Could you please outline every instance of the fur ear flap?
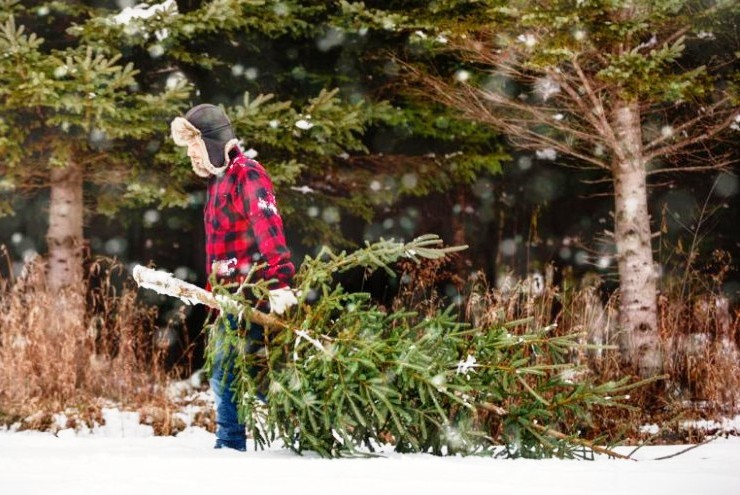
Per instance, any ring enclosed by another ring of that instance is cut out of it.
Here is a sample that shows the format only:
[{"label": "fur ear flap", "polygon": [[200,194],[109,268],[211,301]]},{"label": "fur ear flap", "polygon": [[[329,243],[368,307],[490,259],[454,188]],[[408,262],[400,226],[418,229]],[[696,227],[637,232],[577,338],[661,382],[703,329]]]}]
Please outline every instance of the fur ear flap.
[{"label": "fur ear flap", "polygon": [[193,170],[200,177],[206,178],[212,175],[220,175],[225,171],[229,164],[228,151],[237,144],[237,140],[233,139],[228,142],[225,147],[225,161],[223,167],[216,167],[210,162],[206,144],[203,139],[200,131],[190,122],[186,119],[181,117],[176,117],[171,123],[171,135],[176,145],[181,146],[193,146],[189,153]]},{"label": "fur ear flap", "polygon": [[186,146],[195,139],[201,139],[201,132],[187,120],[182,117],[175,117],[171,123],[171,135],[176,145],[181,146]]},{"label": "fur ear flap", "polygon": [[238,146],[238,139],[235,138],[230,140],[225,144],[224,149],[224,164],[228,164],[230,161],[229,152],[234,148]]}]

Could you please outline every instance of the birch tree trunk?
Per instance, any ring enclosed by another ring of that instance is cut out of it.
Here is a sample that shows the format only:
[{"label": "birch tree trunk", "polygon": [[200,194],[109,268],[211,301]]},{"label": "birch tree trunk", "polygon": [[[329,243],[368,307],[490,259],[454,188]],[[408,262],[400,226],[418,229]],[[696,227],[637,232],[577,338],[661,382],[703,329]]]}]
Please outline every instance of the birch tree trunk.
[{"label": "birch tree trunk", "polygon": [[49,288],[54,291],[59,291],[70,288],[77,293],[83,286],[83,180],[82,167],[77,163],[71,160],[65,168],[51,168],[51,186],[49,210],[49,225],[47,235],[49,262]]},{"label": "birch tree trunk", "polygon": [[640,117],[638,105],[632,102],[619,102],[615,107],[613,123],[619,147],[616,151],[612,170],[615,196],[615,235],[620,283],[619,318],[620,345],[623,354],[637,370],[641,376],[653,376],[662,370],[662,354],[657,321],[656,273],[653,260],[646,179],[646,165],[642,153],[642,141]]}]

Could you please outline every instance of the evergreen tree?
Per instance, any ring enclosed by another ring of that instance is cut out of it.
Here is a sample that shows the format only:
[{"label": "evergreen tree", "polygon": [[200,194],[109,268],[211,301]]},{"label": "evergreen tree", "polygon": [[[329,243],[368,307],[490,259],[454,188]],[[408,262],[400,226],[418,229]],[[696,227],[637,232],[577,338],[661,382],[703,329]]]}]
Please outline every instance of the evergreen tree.
[{"label": "evergreen tree", "polygon": [[[541,2],[476,2],[477,8],[487,14],[463,23],[443,20],[433,31],[445,33],[449,42],[437,48],[460,62],[455,73],[445,78],[418,66],[407,71],[427,94],[464,113],[468,118],[504,132],[514,145],[539,152],[546,159],[601,171],[612,183],[614,195],[614,239],[619,276],[619,323],[623,355],[645,376],[659,372],[663,359],[657,324],[657,285],[660,273],[653,256],[651,223],[648,208],[648,178],[669,172],[724,170],[734,158],[725,154],[725,139],[732,139],[738,113],[737,72],[731,70],[738,49],[712,50],[712,46],[733,30],[738,11],[736,2],[659,1],[556,0]],[[455,1],[437,2],[462,14],[470,7]],[[710,48],[712,57],[687,56],[687,45],[695,51]]]},{"label": "evergreen tree", "polygon": [[[569,354],[578,343],[575,335],[555,336],[552,328],[531,328],[522,333],[515,330],[522,322],[514,322],[494,327],[472,327],[460,322],[452,307],[420,313],[405,309],[390,311],[375,305],[367,293],[348,292],[334,280],[336,274],[354,268],[391,271],[392,264],[401,258],[436,259],[461,248],[442,248],[437,236],[423,236],[406,243],[383,240],[352,252],[335,252],[325,247],[316,257],[306,257],[295,278],[302,303],[278,320],[252,309],[255,301],[243,296],[245,292],[260,298],[268,293],[265,281],[247,279],[238,289],[216,286],[214,300],[206,304],[219,305],[221,310],[206,329],[220,328],[225,342],[240,349],[244,337],[223,320],[228,317],[267,324],[266,354],[235,353],[234,368],[237,377],[235,388],[239,412],[258,446],[279,438],[284,446],[297,452],[314,451],[323,456],[370,455],[386,444],[400,452],[427,452],[439,455],[465,454],[500,455],[511,457],[576,457],[594,448],[591,443],[578,440],[578,430],[589,425],[595,407],[625,407],[626,392],[640,383],[614,382],[595,384],[568,361]],[[212,359],[218,350],[214,346],[207,351]]]},{"label": "evergreen tree", "polygon": [[[224,67],[220,58],[195,51],[208,35],[221,41],[214,49],[217,54],[242,31],[263,23],[268,19],[248,10],[255,2],[212,2],[179,14],[174,2],[164,2],[143,10],[121,11],[117,2],[22,2],[4,0],[2,14],[2,75],[0,145],[7,159],[1,164],[4,175],[2,212],[12,213],[11,202],[18,193],[48,186],[51,190],[48,244],[52,288],[82,286],[83,207],[92,205],[95,212],[111,215],[124,207],[152,203],[170,207],[188,204],[188,192],[196,186],[182,149],[174,149],[168,137],[170,120],[192,104],[192,80],[203,84],[194,91],[216,93],[219,81],[204,81],[192,74]],[[342,103],[335,91],[318,90],[312,95],[304,95],[299,104],[279,100],[270,94],[250,95],[242,90],[237,99],[227,100],[238,134],[248,136],[247,146],[260,144],[279,151],[269,164],[277,185],[286,189],[310,163],[314,168],[341,153],[365,150],[359,137],[365,121],[385,109],[367,110],[362,105]],[[278,14],[272,26],[284,33],[306,22],[300,19],[289,22]],[[331,223],[313,222],[328,241],[339,238]],[[340,203],[367,217],[369,208],[340,198]],[[288,202],[285,213],[293,211]]]},{"label": "evergreen tree", "polygon": [[[447,191],[472,183],[480,173],[496,173],[505,154],[489,131],[458,119],[451,112],[433,102],[414,102],[398,92],[398,67],[392,54],[406,51],[417,23],[405,14],[406,4],[377,5],[332,1],[168,1],[145,17],[132,19],[126,24],[117,24],[102,16],[77,30],[88,44],[120,47],[152,70],[174,67],[197,88],[194,100],[222,103],[234,118],[238,134],[272,172],[288,224],[302,232],[305,243],[346,244],[347,237],[357,237],[356,220],[369,225],[380,211],[391,209],[403,197]],[[416,225],[410,221],[396,235],[413,235]],[[378,231],[368,228],[364,235],[377,238]],[[417,4],[412,14],[424,12]]]},{"label": "evergreen tree", "polygon": [[[121,54],[113,50],[105,52],[71,37],[65,30],[74,22],[82,22],[95,12],[79,2],[67,3],[20,2],[4,0],[0,14],[0,115],[0,150],[5,158],[0,165],[4,178],[5,196],[44,187],[50,188],[49,221],[47,240],[49,255],[49,283],[52,290],[71,288],[76,291],[83,286],[84,208],[93,198],[85,198],[83,184],[89,182],[102,184],[101,192],[128,184],[133,189],[138,170],[145,170],[167,129],[168,117],[182,108],[188,90],[184,82],[167,86],[162,82],[141,91],[137,78],[139,74],[134,65],[121,61]],[[48,42],[33,29],[45,31],[52,41]],[[99,199],[98,206],[107,205],[104,197]],[[8,200],[3,209],[8,210]]]}]

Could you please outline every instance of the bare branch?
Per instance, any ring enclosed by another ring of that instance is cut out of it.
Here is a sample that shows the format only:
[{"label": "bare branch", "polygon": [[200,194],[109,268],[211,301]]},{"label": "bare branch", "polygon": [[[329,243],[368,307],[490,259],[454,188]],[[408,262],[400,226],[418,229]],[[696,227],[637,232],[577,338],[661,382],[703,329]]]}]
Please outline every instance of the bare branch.
[{"label": "bare branch", "polygon": [[[513,110],[518,113],[517,117],[513,117],[506,119],[509,123],[523,126],[544,125],[568,135],[591,142],[602,141],[601,136],[581,129],[577,124],[582,117],[579,113],[567,112],[569,116],[578,120],[572,121],[574,125],[569,125],[569,120],[555,118],[555,113],[563,113],[557,108],[546,106],[540,106],[527,102],[526,103],[514,98],[510,98],[492,91],[466,86],[470,95],[474,98],[481,98],[496,105]],[[487,107],[485,112],[493,114]],[[567,104],[566,108],[571,106]],[[592,126],[594,125],[587,120]]]},{"label": "bare branch", "polygon": [[725,170],[730,167],[730,166],[739,162],[739,160],[732,160],[714,164],[693,166],[664,168],[652,170],[647,172],[648,177],[664,173],[687,172],[697,172],[715,170]]},{"label": "bare branch", "polygon": [[703,120],[708,119],[714,112],[714,111],[729,102],[731,97],[726,96],[719,101],[711,106],[704,112],[691,119],[688,120],[678,126],[674,126],[672,134],[663,135],[644,145],[644,149],[648,150],[667,140],[677,134],[681,134],[682,132],[695,126]]},{"label": "bare branch", "polygon": [[[487,124],[508,134],[509,138],[523,148],[530,149],[552,148],[561,154],[571,156],[602,169],[608,169],[609,165],[591,154],[579,151],[576,146],[570,145],[570,141],[582,141],[592,143],[601,143],[601,136],[586,132],[574,121],[572,126],[565,120],[554,120],[552,108],[526,103],[499,93],[462,84],[458,85],[444,81],[439,76],[422,75],[414,68],[407,65],[407,69],[416,76],[417,80],[434,94],[442,103],[458,109],[467,117]],[[546,124],[553,130],[564,135],[560,139],[534,131],[535,126]]]},{"label": "bare branch", "polygon": [[551,76],[564,90],[574,104],[580,111],[580,116],[588,122],[599,135],[604,136],[608,135],[607,131],[603,126],[603,121],[597,118],[572,84],[563,72],[551,71]]},{"label": "bare branch", "polygon": [[563,154],[577,158],[593,165],[600,169],[609,169],[609,164],[599,160],[591,155],[585,154],[579,151],[563,142],[547,136],[540,134],[529,128],[516,126],[511,128],[511,135],[514,140],[521,139],[522,141],[518,143],[523,147],[530,149],[535,149],[545,147],[549,147]]},{"label": "bare branch", "polygon": [[709,141],[712,138],[729,128],[735,121],[737,115],[733,112],[727,112],[726,117],[721,121],[711,126],[704,128],[692,137],[685,139],[660,147],[645,155],[645,159],[649,161],[657,157],[663,157],[673,155],[690,147],[693,145]]},{"label": "bare branch", "polygon": [[601,121],[601,128],[605,133],[604,137],[610,144],[610,146],[621,161],[623,158],[619,141],[606,116],[606,110],[598,94],[593,88],[590,80],[587,76],[578,62],[577,58],[574,57],[571,62],[581,83],[585,90],[588,97],[593,105],[596,116]]}]

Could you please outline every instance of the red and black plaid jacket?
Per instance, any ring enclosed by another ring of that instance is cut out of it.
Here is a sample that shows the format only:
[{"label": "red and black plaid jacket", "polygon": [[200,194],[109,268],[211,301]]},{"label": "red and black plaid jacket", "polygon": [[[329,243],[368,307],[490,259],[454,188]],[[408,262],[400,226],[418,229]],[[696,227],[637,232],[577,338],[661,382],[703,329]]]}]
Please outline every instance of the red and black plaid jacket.
[{"label": "red and black plaid jacket", "polygon": [[231,161],[229,166],[221,176],[212,176],[209,180],[206,203],[204,210],[206,265],[207,274],[215,273],[220,283],[240,282],[253,265],[267,264],[257,275],[266,280],[276,279],[272,288],[288,287],[295,271],[284,237],[282,220],[276,205],[272,182],[262,165],[239,152]]}]

